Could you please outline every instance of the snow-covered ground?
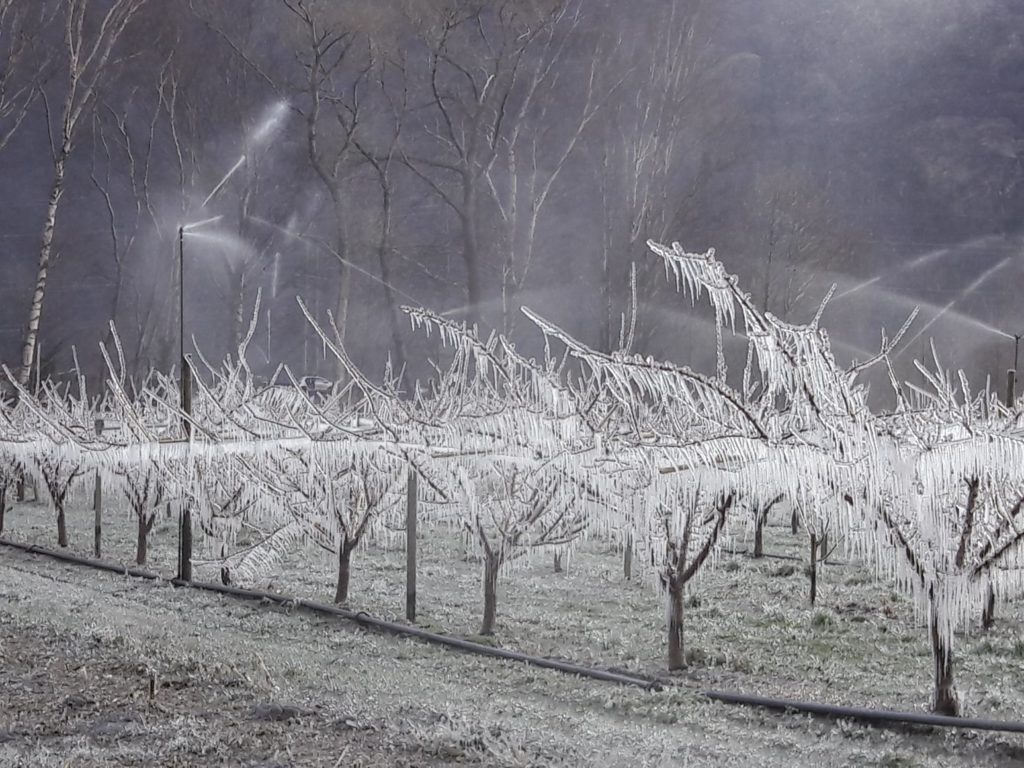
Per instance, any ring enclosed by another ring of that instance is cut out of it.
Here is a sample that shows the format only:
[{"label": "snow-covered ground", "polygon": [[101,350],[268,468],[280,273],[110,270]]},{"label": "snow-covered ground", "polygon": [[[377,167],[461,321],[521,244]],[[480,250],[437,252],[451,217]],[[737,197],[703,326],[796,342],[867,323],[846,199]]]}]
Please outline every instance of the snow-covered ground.
[{"label": "snow-covered ground", "polygon": [[[4,659],[17,658],[27,643],[45,658],[67,656],[68,670],[50,662],[35,695],[20,694],[34,666],[5,662],[0,721],[0,759],[22,766],[30,753],[46,766],[45,755],[80,750],[73,764],[185,764],[204,748],[203,764],[335,765],[347,743],[351,753],[339,764],[435,764],[456,761],[514,765],[714,765],[741,762],[745,765],[1017,765],[1024,757],[1024,739],[1000,734],[901,732],[713,704],[699,695],[701,689],[718,688],[863,706],[925,710],[930,696],[930,659],[925,631],[915,624],[909,603],[859,566],[824,565],[819,572],[818,606],[809,608],[803,562],[726,556],[693,588],[686,620],[692,667],[669,691],[650,693],[455,653],[412,641],[369,634],[347,625],[222,598],[111,576],[4,549],[0,551],[0,626]],[[651,587],[622,579],[620,554],[588,541],[557,575],[548,559],[537,559],[500,583],[496,642],[508,648],[658,674],[664,669],[663,607]],[[1024,617],[1019,606],[1000,606],[997,628],[956,638],[958,683],[969,715],[1024,720]],[[419,620],[432,629],[470,637],[478,630],[481,607],[480,567],[466,556],[457,534],[426,528],[420,539]],[[350,606],[384,617],[401,618],[404,611],[404,554],[368,547],[354,555]],[[278,592],[330,600],[335,566],[328,557],[299,552],[265,585]],[[49,505],[28,503],[8,514],[5,537],[53,547],[56,538]],[[103,556],[113,560],[132,560],[135,529],[126,512],[107,509]],[[252,708],[282,700],[307,712],[301,738],[252,714]],[[81,725],[126,706],[142,718],[114,740],[93,738]],[[172,572],[177,538],[174,520],[156,526],[149,551],[152,568]],[[111,657],[123,665],[125,705],[88,693]],[[71,551],[91,554],[93,512],[80,505],[68,511]],[[766,550],[782,554],[804,553],[805,541],[779,522],[766,533]],[[63,719],[35,746],[32,723],[59,710]],[[72,707],[40,704],[74,689],[94,702]],[[256,731],[245,759],[233,759],[232,742]],[[152,702],[143,693],[151,673],[167,683]],[[199,567],[197,578],[216,578],[216,569]],[[179,722],[178,735],[156,731]],[[340,718],[353,726],[325,728]]]}]

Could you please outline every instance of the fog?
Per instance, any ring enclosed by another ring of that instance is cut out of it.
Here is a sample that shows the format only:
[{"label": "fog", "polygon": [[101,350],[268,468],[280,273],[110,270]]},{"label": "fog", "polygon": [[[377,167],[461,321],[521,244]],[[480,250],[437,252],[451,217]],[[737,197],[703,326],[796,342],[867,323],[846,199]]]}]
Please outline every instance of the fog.
[{"label": "fog", "polygon": [[[298,297],[318,319],[333,317],[356,361],[375,376],[391,361],[422,360],[437,342],[412,331],[400,307],[415,304],[510,335],[529,353],[539,352],[540,336],[518,309],[525,305],[600,349],[615,348],[623,314],[631,311],[629,273],[637,265],[637,351],[713,370],[716,349],[710,318],[677,297],[645,246],[648,239],[679,242],[693,252],[713,248],[760,306],[794,323],[810,319],[833,284],[838,287],[822,318],[839,360],[864,359],[919,306],[921,310],[896,360],[907,379],[933,342],[944,363],[963,366],[974,381],[1003,380],[1024,321],[1014,287],[1022,281],[1024,9],[1005,3],[952,0],[701,0],[352,1],[0,0],[0,360],[26,376],[67,376],[75,350],[88,375],[98,375],[113,321],[132,375],[177,364],[179,285],[184,287],[186,343],[213,361],[236,351],[261,301],[249,363],[264,376],[283,363],[298,375],[339,375],[300,311]],[[183,227],[184,276],[178,274],[178,227]],[[727,342],[742,360],[742,338]]]}]

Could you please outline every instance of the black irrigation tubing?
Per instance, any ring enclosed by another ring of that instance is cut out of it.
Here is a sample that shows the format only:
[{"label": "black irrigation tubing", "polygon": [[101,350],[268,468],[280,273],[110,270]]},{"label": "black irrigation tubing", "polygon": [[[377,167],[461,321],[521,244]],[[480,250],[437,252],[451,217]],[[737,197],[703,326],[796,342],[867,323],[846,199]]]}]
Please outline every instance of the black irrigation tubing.
[{"label": "black irrigation tubing", "polygon": [[[0,539],[1,545],[75,564],[141,579],[166,581],[177,587],[186,587],[305,609],[315,613],[334,615],[367,627],[394,634],[415,638],[481,655],[525,663],[590,678],[657,691],[662,689],[663,681],[607,670],[585,667],[570,663],[488,646],[394,622],[378,619],[367,614],[309,600],[289,598],[272,593],[210,583],[167,579],[144,569],[121,565]],[[700,693],[710,699],[730,704],[759,707],[787,712],[800,712],[839,719],[856,720],[871,724],[913,725],[1020,733],[1024,733],[1024,722],[997,721],[979,718],[962,718],[922,713],[881,710],[806,702],[739,693],[708,690]]]},{"label": "black irrigation tubing", "polygon": [[998,721],[979,718],[964,718],[924,713],[881,710],[778,699],[762,696],[709,690],[702,692],[706,697],[726,703],[760,707],[776,710],[801,712],[841,719],[856,720],[874,724],[920,725],[938,727],[1024,733],[1024,722]]},{"label": "black irrigation tubing", "polygon": [[648,690],[661,690],[663,684],[660,680],[621,672],[583,666],[560,660],[534,656],[478,643],[451,636],[428,631],[417,627],[376,618],[362,611],[355,611],[311,600],[292,598],[268,592],[204,582],[166,579],[150,571],[79,556],[32,545],[22,544],[0,539],[1,545],[75,564],[123,575],[150,580],[163,580],[177,587],[186,587],[253,600],[265,601],[287,607],[297,607],[319,614],[333,615],[356,623],[364,627],[402,636],[410,637],[480,655],[525,663],[535,666],[619,684],[639,687]]},{"label": "black irrigation tubing", "polygon": [[[764,552],[761,556],[762,558],[785,560],[797,562],[806,562],[807,558],[795,555],[780,554]],[[733,550],[723,549],[722,553],[734,556],[745,556],[751,559],[755,559],[750,550],[746,549],[740,550]],[[851,566],[855,563],[830,558],[826,560],[819,560],[818,562],[824,565],[833,566]]]}]

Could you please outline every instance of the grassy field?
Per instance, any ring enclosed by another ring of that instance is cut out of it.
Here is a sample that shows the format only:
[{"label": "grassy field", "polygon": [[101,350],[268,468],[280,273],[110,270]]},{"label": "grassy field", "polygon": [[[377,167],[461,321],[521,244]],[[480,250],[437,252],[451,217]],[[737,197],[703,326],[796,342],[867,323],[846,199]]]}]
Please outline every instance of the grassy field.
[{"label": "grassy field", "polygon": [[[58,582],[88,582],[91,601],[124,600],[159,612],[170,625],[196,620],[188,633],[205,659],[236,666],[287,665],[270,676],[276,681],[295,679],[289,694],[313,705],[338,696],[326,683],[338,668],[362,670],[358,678],[370,698],[359,717],[368,721],[400,719],[394,694],[382,694],[409,681],[420,693],[406,697],[430,711],[386,745],[412,759],[478,759],[487,764],[679,764],[682,754],[695,765],[723,763],[741,753],[752,756],[745,764],[894,765],[944,765],[963,760],[982,765],[1012,765],[1024,757],[1024,740],[995,734],[898,732],[727,707],[705,701],[698,691],[715,688],[860,706],[925,710],[930,696],[930,661],[926,635],[907,601],[860,567],[840,564],[820,566],[818,605],[808,606],[808,581],[801,561],[723,555],[690,592],[686,622],[690,666],[667,692],[654,694],[574,680],[557,674],[457,655],[416,643],[369,635],[315,620],[102,575],[18,556],[20,567],[45,585],[46,573],[61,572]],[[648,584],[622,579],[620,554],[597,542],[586,542],[557,575],[548,559],[530,561],[500,582],[496,643],[526,652],[663,675],[665,648],[662,599]],[[1015,720],[1024,718],[1024,619],[1019,606],[1000,606],[998,627],[986,634],[976,630],[957,638],[958,681],[968,714]],[[480,568],[453,533],[427,528],[420,533],[419,618],[422,626],[472,638],[479,627],[481,604]],[[404,554],[368,547],[354,555],[350,606],[382,617],[401,619],[404,612]],[[328,556],[299,551],[261,585],[282,593],[328,600],[333,596],[334,563]],[[152,628],[144,610],[135,625],[130,611],[78,612],[67,605],[59,634],[80,637],[96,621],[116,638],[126,634],[138,642]],[[27,503],[9,513],[6,537],[54,546],[54,521],[47,505]],[[103,556],[115,560],[132,560],[135,529],[125,510],[107,510]],[[478,738],[479,755],[442,755],[429,746],[439,729],[456,741],[478,729],[497,729],[504,747]],[[155,529],[150,550],[152,568],[172,572],[177,534],[174,521],[161,521]],[[0,603],[9,621],[37,623],[38,599],[28,586]],[[71,551],[91,553],[92,512],[80,506],[69,512]],[[795,557],[805,551],[805,538],[792,536],[787,527],[771,527],[766,535],[766,551]],[[187,663],[158,632],[151,650],[171,666]],[[199,566],[196,577],[216,579],[214,566]],[[0,551],[4,565],[16,555]],[[249,636],[235,637],[236,623]]]}]

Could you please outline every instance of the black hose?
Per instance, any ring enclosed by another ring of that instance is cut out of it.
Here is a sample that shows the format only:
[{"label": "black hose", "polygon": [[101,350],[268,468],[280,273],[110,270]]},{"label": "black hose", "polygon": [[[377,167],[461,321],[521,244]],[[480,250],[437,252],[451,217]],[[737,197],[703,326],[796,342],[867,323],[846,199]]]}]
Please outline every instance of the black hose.
[{"label": "black hose", "polygon": [[138,568],[90,558],[81,557],[70,553],[51,550],[34,545],[19,543],[0,539],[0,545],[6,546],[32,554],[44,555],[52,558],[109,572],[149,580],[164,580],[162,576],[153,572]]},{"label": "black hose", "polygon": [[[785,560],[799,562],[807,562],[807,558],[802,556],[764,552],[760,558]],[[733,550],[723,549],[721,553],[734,556],[743,556],[752,559],[760,559],[754,557],[751,550]],[[819,560],[820,564],[831,566],[851,566],[855,564],[851,562],[829,558],[828,560]]]},{"label": "black hose", "polygon": [[1024,733],[1024,722],[996,721],[978,718],[964,718],[924,713],[891,711],[787,700],[754,695],[716,691],[703,691],[704,695],[712,699],[731,704],[762,707],[777,710],[803,712],[843,719],[857,720],[869,723],[888,723],[910,725],[918,725]]},{"label": "black hose", "polygon": [[[333,615],[356,623],[362,626],[397,635],[411,637],[480,655],[525,663],[540,667],[614,683],[639,687],[648,690],[660,690],[663,684],[657,679],[577,665],[566,661],[533,656],[506,649],[493,647],[455,637],[427,631],[417,627],[379,619],[361,611],[356,611],[311,600],[291,598],[269,592],[197,581],[188,582],[176,578],[165,581],[177,587],[186,587],[248,599],[264,601],[288,607],[299,607],[317,614]],[[0,539],[0,544],[30,553],[118,574],[151,580],[164,580],[157,574],[141,569],[123,566],[31,545],[21,544]]]},{"label": "black hose", "polygon": [[[365,613],[304,599],[294,599],[268,592],[202,582],[185,582],[179,579],[165,580],[177,587],[186,587],[251,599],[270,602],[287,607],[299,607],[312,612],[337,616],[369,628],[423,640],[480,655],[527,663],[535,666],[605,681],[657,691],[662,689],[663,683],[656,679],[586,667],[554,659],[548,659],[488,646],[406,625],[375,618]],[[797,701],[754,695],[709,690],[701,692],[704,696],[724,703],[762,707],[775,710],[802,712],[841,719],[850,719],[872,724],[920,725],[938,727],[1024,733],[1024,723],[973,718],[962,718],[922,713],[880,710]],[[146,570],[77,556],[32,545],[21,544],[0,539],[0,544],[27,552],[123,575],[150,580],[164,580],[162,576]]]}]

